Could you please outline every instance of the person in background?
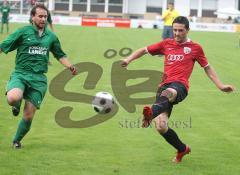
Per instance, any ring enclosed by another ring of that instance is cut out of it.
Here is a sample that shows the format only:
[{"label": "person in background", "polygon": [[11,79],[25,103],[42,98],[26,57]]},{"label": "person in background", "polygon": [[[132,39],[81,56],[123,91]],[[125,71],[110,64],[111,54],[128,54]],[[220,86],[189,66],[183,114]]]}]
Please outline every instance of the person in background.
[{"label": "person in background", "polygon": [[179,14],[174,8],[174,3],[170,2],[169,4],[168,2],[168,6],[167,10],[164,11],[162,17],[163,22],[164,20],[164,25],[163,29],[162,38],[163,40],[169,38],[174,38],[173,35],[173,31],[172,24],[175,18],[179,16]]},{"label": "person in background", "polygon": [[9,20],[10,6],[9,6],[7,1],[5,0],[3,3],[3,5],[1,7],[2,20],[1,21],[1,33],[3,33],[4,24],[6,24],[7,34],[9,31],[9,24],[8,26]]}]

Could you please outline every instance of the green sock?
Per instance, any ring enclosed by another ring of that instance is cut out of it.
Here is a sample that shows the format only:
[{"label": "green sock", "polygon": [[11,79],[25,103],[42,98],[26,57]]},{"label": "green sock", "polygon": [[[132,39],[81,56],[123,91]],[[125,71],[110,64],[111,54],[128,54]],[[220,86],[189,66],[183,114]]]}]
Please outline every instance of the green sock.
[{"label": "green sock", "polygon": [[3,33],[3,24],[1,24],[1,33]]},{"label": "green sock", "polygon": [[15,136],[13,140],[14,141],[21,141],[22,139],[27,133],[30,129],[32,121],[31,120],[29,121],[25,121],[25,119],[21,119],[21,121],[19,123],[17,131]]}]

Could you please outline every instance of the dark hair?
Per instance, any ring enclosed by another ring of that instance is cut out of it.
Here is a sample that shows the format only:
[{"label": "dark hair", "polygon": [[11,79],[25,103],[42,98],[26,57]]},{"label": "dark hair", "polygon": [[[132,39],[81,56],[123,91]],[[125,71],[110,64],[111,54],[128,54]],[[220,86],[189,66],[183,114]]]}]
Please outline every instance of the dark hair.
[{"label": "dark hair", "polygon": [[174,3],[172,2],[167,3],[170,4],[174,6]]},{"label": "dark hair", "polygon": [[173,26],[174,23],[183,24],[184,24],[186,29],[188,30],[189,28],[189,21],[186,17],[182,16],[179,16],[175,18],[172,24]]},{"label": "dark hair", "polygon": [[48,12],[46,13],[49,14],[49,12],[47,8],[42,4],[36,4],[36,6],[35,4],[31,10],[30,14],[31,16],[35,16],[36,12],[36,9],[39,8],[44,10]]}]

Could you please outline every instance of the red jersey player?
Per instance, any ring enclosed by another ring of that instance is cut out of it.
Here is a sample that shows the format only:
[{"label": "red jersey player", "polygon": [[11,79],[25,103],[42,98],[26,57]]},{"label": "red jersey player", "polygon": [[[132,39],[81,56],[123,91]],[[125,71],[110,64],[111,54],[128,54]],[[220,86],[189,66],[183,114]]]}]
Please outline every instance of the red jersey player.
[{"label": "red jersey player", "polygon": [[164,75],[161,83],[158,89],[155,102],[151,107],[145,106],[143,110],[143,127],[148,127],[153,119],[154,119],[157,131],[164,137],[166,141],[174,147],[178,151],[176,156],[174,157],[173,161],[177,163],[181,162],[184,155],[190,153],[190,147],[182,142],[174,130],[168,127],[167,123],[174,105],[184,100],[188,93],[189,85],[189,78],[192,72],[194,65],[196,61],[203,67],[207,75],[212,81],[221,91],[226,92],[230,92],[234,91],[234,87],[231,85],[226,85],[221,82],[213,68],[209,64],[206,58],[201,46],[187,38],[187,35],[189,31],[189,22],[187,18],[182,16],[178,16],[173,22],[174,39],[167,39],[155,44],[149,46],[144,48],[139,49],[132,54],[127,58],[122,61],[122,66],[125,67],[132,61],[139,58],[144,55],[148,53],[152,55],[157,55],[161,54],[165,55],[164,66]]}]

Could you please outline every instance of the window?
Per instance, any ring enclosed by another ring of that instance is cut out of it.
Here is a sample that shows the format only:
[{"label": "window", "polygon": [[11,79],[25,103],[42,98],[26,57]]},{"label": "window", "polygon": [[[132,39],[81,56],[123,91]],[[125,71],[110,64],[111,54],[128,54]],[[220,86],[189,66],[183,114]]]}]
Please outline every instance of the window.
[{"label": "window", "polygon": [[198,0],[191,0],[190,3],[190,16],[197,16],[198,10]]},{"label": "window", "polygon": [[202,17],[215,17],[217,16],[213,13],[217,10],[217,0],[204,0],[206,1],[202,1],[202,10],[203,8],[202,13]]},{"label": "window", "polygon": [[147,7],[147,8],[146,12],[149,13],[157,13],[162,14],[162,8],[156,7]]},{"label": "window", "polygon": [[104,12],[105,8],[105,0],[91,0],[91,7],[90,11],[93,12]]},{"label": "window", "polygon": [[73,0],[73,3],[76,4],[87,4],[87,0]]},{"label": "window", "polygon": [[108,11],[110,13],[122,13],[123,7],[123,1],[121,0],[109,0],[109,4]]},{"label": "window", "polygon": [[163,5],[162,0],[147,0],[147,3],[146,12],[151,13],[157,13],[161,14],[162,12],[162,3]]},{"label": "window", "polygon": [[105,0],[91,0],[91,4],[105,4]]},{"label": "window", "polygon": [[109,4],[123,4],[123,0],[109,0]]},{"label": "window", "polygon": [[64,11],[68,11],[69,9],[69,0],[55,0],[55,10]]},{"label": "window", "polygon": [[111,13],[122,13],[123,9],[122,6],[117,6],[109,5],[108,12]]},{"label": "window", "polygon": [[196,9],[190,9],[190,16],[198,16],[198,10]]},{"label": "window", "polygon": [[69,0],[55,0],[56,3],[69,3]]},{"label": "window", "polygon": [[87,10],[87,0],[73,0],[73,11],[79,11],[86,12]]}]

